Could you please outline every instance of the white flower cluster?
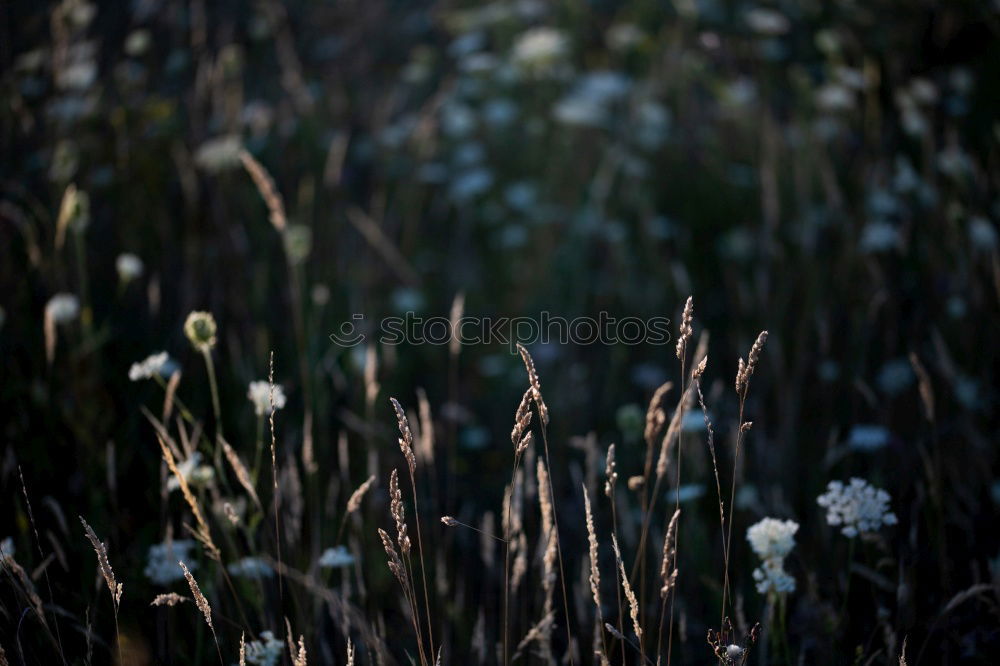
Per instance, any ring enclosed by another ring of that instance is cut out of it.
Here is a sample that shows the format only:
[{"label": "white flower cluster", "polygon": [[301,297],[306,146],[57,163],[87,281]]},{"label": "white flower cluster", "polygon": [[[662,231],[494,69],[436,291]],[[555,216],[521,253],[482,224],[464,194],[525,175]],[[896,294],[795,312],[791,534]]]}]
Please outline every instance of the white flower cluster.
[{"label": "white flower cluster", "polygon": [[194,540],[187,540],[176,540],[153,545],[149,548],[147,565],[144,570],[146,577],[156,584],[165,586],[171,583],[184,578],[183,572],[177,562],[182,560],[188,563],[189,570],[197,570],[197,563],[190,555],[190,551],[195,545]]},{"label": "white flower cluster", "polygon": [[[247,396],[250,401],[253,405],[257,416],[269,415],[271,411],[271,392],[269,383],[266,381],[254,381],[249,384]],[[286,405],[286,397],[283,389],[280,384],[275,384],[273,394],[273,405],[276,410],[281,409]]]},{"label": "white flower cluster", "polygon": [[762,559],[762,565],[753,571],[753,577],[757,584],[757,590],[762,594],[781,594],[793,592],[796,586],[796,580],[784,570],[784,559],[796,545],[794,537],[800,525],[791,519],[784,521],[772,518],[765,518],[748,528],[747,539],[755,553]]},{"label": "white flower cluster", "polygon": [[[194,452],[185,460],[177,464],[178,471],[189,484],[203,484],[211,481],[214,477],[214,469],[207,465],[200,465],[202,455],[198,452]],[[171,492],[180,488],[180,482],[176,475],[171,475],[167,482],[167,489]]]},{"label": "white flower cluster", "polygon": [[133,363],[129,371],[129,379],[132,381],[138,381],[146,379],[150,379],[155,376],[160,375],[163,368],[169,360],[169,355],[165,352],[159,352],[149,356],[141,362]]},{"label": "white flower cluster", "polygon": [[144,264],[140,258],[134,254],[130,253],[122,253],[116,259],[116,270],[122,283],[127,283],[137,278],[141,277],[144,271]]},{"label": "white flower cluster", "polygon": [[227,566],[228,572],[234,576],[255,579],[273,578],[274,572],[272,567],[260,558],[254,557],[246,557],[232,563]]},{"label": "white flower cluster", "polygon": [[568,53],[568,45],[566,37],[560,31],[545,27],[535,27],[524,32],[517,39],[513,47],[511,58],[514,64],[529,69],[547,69],[563,58]]},{"label": "white flower cluster", "polygon": [[74,295],[66,293],[58,293],[51,297],[45,308],[46,314],[55,324],[66,324],[76,319],[79,314],[80,308],[79,299]]},{"label": "white flower cluster", "polygon": [[5,557],[13,557],[16,551],[12,537],[7,537],[0,541],[0,562]]},{"label": "white flower cluster", "polygon": [[752,575],[757,584],[756,589],[762,594],[782,594],[794,592],[796,585],[795,579],[783,569],[783,560],[765,560],[762,565],[754,570]]},{"label": "white flower cluster", "polygon": [[246,642],[245,659],[248,664],[253,664],[257,666],[276,666],[280,661],[283,654],[284,645],[281,640],[277,640],[271,631],[263,631],[259,637],[263,640]]},{"label": "white flower cluster", "polygon": [[890,495],[884,490],[876,488],[861,478],[852,478],[847,486],[841,481],[830,481],[826,492],[817,498],[817,503],[828,511],[826,518],[829,525],[842,526],[841,531],[845,536],[852,538],[860,534],[876,532],[884,525],[893,525],[897,523],[896,515],[889,510]]},{"label": "white flower cluster", "polygon": [[321,556],[318,562],[319,566],[325,568],[336,568],[349,566],[353,563],[355,559],[345,546],[341,545],[333,548],[327,548]]}]

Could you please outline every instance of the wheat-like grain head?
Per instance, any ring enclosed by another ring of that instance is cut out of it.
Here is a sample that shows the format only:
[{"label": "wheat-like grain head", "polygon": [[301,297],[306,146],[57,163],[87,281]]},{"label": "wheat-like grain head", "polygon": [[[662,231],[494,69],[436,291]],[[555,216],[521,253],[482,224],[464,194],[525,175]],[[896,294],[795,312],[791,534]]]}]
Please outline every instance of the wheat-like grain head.
[{"label": "wheat-like grain head", "polygon": [[198,530],[193,532],[194,536],[202,543],[210,557],[218,561],[220,557],[220,552],[212,539],[209,527],[200,509],[197,501],[186,479],[178,468],[172,451],[166,444],[162,436],[157,436],[160,444],[162,455],[170,471],[177,479],[184,498],[192,512],[198,525]]},{"label": "wheat-like grain head", "polygon": [[166,606],[171,607],[183,602],[190,601],[190,598],[173,592],[157,595],[151,603],[150,606]]},{"label": "wheat-like grain head", "polygon": [[680,513],[680,509],[676,509],[669,523],[667,531],[664,539],[660,573],[662,585],[660,592],[661,599],[665,597],[675,585],[678,572],[676,565],[676,548],[677,526]]},{"label": "wheat-like grain head", "polygon": [[601,616],[600,580],[598,543],[590,499],[585,485],[582,485],[583,489],[585,504],[586,525],[588,534],[590,569],[589,581],[591,592],[599,617]]},{"label": "wheat-like grain head", "polygon": [[676,354],[677,358],[683,360],[686,354],[687,346],[690,339],[693,333],[692,322],[693,324],[693,297],[689,296],[685,303],[679,328],[679,335],[676,347]]},{"label": "wheat-like grain head", "polygon": [[226,458],[234,472],[241,486],[242,486],[258,508],[263,508],[254,487],[250,474],[237,453],[227,441],[220,436],[218,441],[221,443]]},{"label": "wheat-like grain head", "polygon": [[117,582],[113,571],[108,559],[106,545],[99,539],[94,531],[81,515],[80,520],[84,527],[87,538],[91,543],[97,555],[100,571],[105,580],[114,602],[116,614],[118,609],[123,590],[123,585]]},{"label": "wheat-like grain head", "polygon": [[411,476],[415,473],[416,463],[416,459],[413,450],[413,437],[406,414],[399,402],[394,398],[389,398],[396,415],[398,427],[401,435],[398,441],[402,453],[407,462]]},{"label": "wheat-like grain head", "polygon": [[749,380],[754,372],[758,360],[768,336],[768,331],[764,330],[758,336],[752,346],[746,361],[741,358],[739,359],[738,368],[735,384],[737,393],[744,393],[748,386]]},{"label": "wheat-like grain head", "polygon": [[405,509],[402,500],[402,494],[398,482],[398,474],[396,469],[393,469],[390,477],[390,512],[396,524],[397,534],[397,541],[404,556],[411,551],[411,544],[405,520]]},{"label": "wheat-like grain head", "polygon": [[388,566],[390,570],[395,576],[403,588],[405,594],[408,589],[408,577],[399,555],[389,535],[385,530],[378,528],[378,532],[388,559]]},{"label": "wheat-like grain head", "polygon": [[623,591],[629,603],[630,615],[635,633],[641,645],[642,639],[642,630],[639,617],[639,607],[637,598],[627,576],[624,566],[616,536],[612,534],[613,547],[622,582]]},{"label": "wheat-like grain head", "polygon": [[206,623],[214,633],[214,628],[212,620],[212,612],[208,601],[201,591],[198,584],[183,561],[178,561],[179,564],[183,571],[186,580],[188,584],[197,607],[201,611],[205,618]]},{"label": "wheat-like grain head", "polygon": [[287,220],[281,195],[277,191],[273,180],[265,168],[246,150],[241,150],[239,156],[244,168],[251,177],[261,197],[269,210],[269,219],[276,230],[283,233],[287,226]]},{"label": "wheat-like grain head", "polygon": [[371,475],[368,479],[359,486],[352,494],[348,500],[347,504],[346,513],[351,514],[359,510],[363,499],[365,495],[373,485],[376,479],[376,475]]},{"label": "wheat-like grain head", "polygon": [[547,426],[549,422],[549,413],[541,392],[540,383],[535,364],[530,354],[524,346],[517,342],[517,348],[525,365],[528,374],[532,397],[535,403],[543,426]]},{"label": "wheat-like grain head", "polygon": [[608,448],[606,459],[605,478],[606,476],[605,489],[605,495],[611,499],[618,477],[616,470],[615,449],[615,444],[611,443]]}]

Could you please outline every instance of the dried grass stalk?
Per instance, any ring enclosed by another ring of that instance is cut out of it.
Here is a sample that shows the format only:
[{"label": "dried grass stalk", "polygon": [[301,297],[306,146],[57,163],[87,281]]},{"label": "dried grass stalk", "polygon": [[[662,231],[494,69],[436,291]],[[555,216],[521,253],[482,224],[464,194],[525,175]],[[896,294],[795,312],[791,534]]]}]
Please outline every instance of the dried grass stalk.
[{"label": "dried grass stalk", "polygon": [[398,427],[401,435],[398,441],[401,450],[407,462],[411,476],[415,473],[416,459],[413,450],[413,437],[406,414],[399,402],[394,398],[389,398],[396,415]]},{"label": "dried grass stalk", "polygon": [[353,513],[359,510],[363,499],[365,495],[375,483],[376,477],[375,475],[371,475],[368,479],[359,486],[352,494],[348,500],[346,509],[346,513],[349,514]]},{"label": "dried grass stalk", "polygon": [[405,520],[405,508],[402,501],[402,494],[398,482],[398,474],[396,469],[393,469],[390,476],[390,512],[395,522],[397,531],[397,542],[403,555],[409,554],[411,547],[411,541],[408,535],[407,526]]},{"label": "dried grass stalk", "polygon": [[263,509],[254,487],[249,472],[239,457],[237,453],[226,440],[221,437],[218,439],[222,445],[224,453],[238,480],[241,485],[246,491],[258,508]]},{"label": "dried grass stalk", "polygon": [[518,343],[517,348],[525,365],[529,378],[529,382],[531,390],[531,395],[536,405],[543,425],[548,425],[549,421],[549,413],[541,392],[540,383],[536,368],[532,357],[524,346]]},{"label": "dried grass stalk", "polygon": [[680,513],[680,509],[676,509],[669,523],[664,540],[660,573],[661,581],[660,598],[666,598],[667,594],[675,587],[678,573],[676,562],[677,553],[676,548],[677,526]]},{"label": "dried grass stalk", "polygon": [[157,595],[151,603],[150,606],[166,606],[171,607],[187,601],[191,601],[191,598],[172,592],[170,593]]},{"label": "dried grass stalk", "polygon": [[123,590],[123,585],[117,582],[113,571],[108,559],[106,545],[100,541],[95,532],[81,515],[80,520],[84,527],[87,538],[91,543],[97,555],[100,571],[105,580],[114,602],[116,615],[119,605]]},{"label": "dried grass stalk", "polygon": [[287,220],[281,195],[277,191],[273,180],[265,168],[245,149],[240,151],[239,157],[245,169],[250,176],[269,211],[269,218],[272,225],[276,230],[283,233],[287,226]]},{"label": "dried grass stalk", "polygon": [[613,546],[618,567],[621,575],[623,591],[629,603],[630,616],[633,624],[634,631],[641,646],[642,638],[642,630],[639,617],[639,607],[637,598],[629,581],[625,570],[616,536],[612,535]]},{"label": "dried grass stalk", "polygon": [[737,393],[743,393],[747,390],[750,377],[753,374],[761,352],[768,336],[768,332],[764,329],[758,336],[751,348],[746,361],[741,358],[738,365],[738,372],[736,377],[735,386]]},{"label": "dried grass stalk", "polygon": [[47,622],[44,615],[44,609],[42,600],[38,594],[30,577],[20,564],[16,562],[13,556],[8,553],[0,557],[0,563],[11,572],[20,584],[23,592],[27,597],[33,610],[40,619],[45,627],[48,628]]},{"label": "dried grass stalk", "polygon": [[589,495],[584,484],[583,489],[585,504],[585,509],[586,523],[588,535],[590,570],[589,580],[592,597],[600,620],[602,613],[601,609],[600,584],[599,557],[599,548]]},{"label": "dried grass stalk", "polygon": [[201,591],[198,584],[183,561],[178,561],[191,591],[196,605],[203,615],[207,624],[214,633],[214,628],[212,620],[211,609],[208,601]]},{"label": "dried grass stalk", "polygon": [[676,347],[676,354],[677,358],[683,360],[686,355],[687,346],[693,333],[692,323],[693,321],[693,297],[689,296],[683,309],[681,323],[679,327],[679,335]]},{"label": "dried grass stalk", "polygon": [[419,459],[433,463],[434,459],[434,425],[432,417],[431,408],[426,393],[422,388],[418,388],[417,392],[419,412],[420,434],[418,441],[417,454]]},{"label": "dried grass stalk", "polygon": [[400,557],[389,535],[385,530],[378,528],[378,533],[380,537],[388,559],[388,566],[390,570],[395,576],[403,588],[404,594],[408,594],[409,587],[407,574]]},{"label": "dried grass stalk", "polygon": [[220,552],[212,539],[209,527],[200,509],[196,499],[186,479],[177,466],[173,453],[164,440],[162,436],[157,436],[160,444],[163,457],[170,471],[177,479],[183,496],[190,508],[198,525],[198,530],[192,532],[198,541],[202,543],[210,557],[218,561],[220,557]]}]

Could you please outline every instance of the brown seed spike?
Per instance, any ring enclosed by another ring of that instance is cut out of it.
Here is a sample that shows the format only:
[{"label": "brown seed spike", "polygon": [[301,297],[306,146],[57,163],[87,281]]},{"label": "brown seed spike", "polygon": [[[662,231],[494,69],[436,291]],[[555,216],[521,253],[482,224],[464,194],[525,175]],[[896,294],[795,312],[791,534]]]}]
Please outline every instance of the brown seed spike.
[{"label": "brown seed spike", "polygon": [[517,342],[517,348],[525,365],[528,374],[532,397],[538,410],[543,426],[547,426],[549,421],[548,409],[542,396],[538,375],[533,359],[525,347]]},{"label": "brown seed spike", "polygon": [[394,398],[389,398],[396,415],[398,427],[401,435],[398,441],[402,453],[407,462],[409,469],[411,475],[415,473],[416,461],[415,455],[413,451],[413,438],[406,414],[399,402]]},{"label": "brown seed spike", "polygon": [[692,325],[693,319],[693,297],[689,296],[685,304],[682,315],[681,323],[679,327],[679,336],[676,347],[676,354],[678,359],[682,359],[686,352],[688,343],[693,333],[693,329]]},{"label": "brown seed spike", "polygon": [[115,605],[116,613],[119,605],[123,590],[123,585],[115,580],[115,576],[108,559],[106,544],[100,541],[96,534],[89,524],[80,515],[80,520],[84,527],[88,539],[91,543],[97,555],[99,567],[109,589]]}]

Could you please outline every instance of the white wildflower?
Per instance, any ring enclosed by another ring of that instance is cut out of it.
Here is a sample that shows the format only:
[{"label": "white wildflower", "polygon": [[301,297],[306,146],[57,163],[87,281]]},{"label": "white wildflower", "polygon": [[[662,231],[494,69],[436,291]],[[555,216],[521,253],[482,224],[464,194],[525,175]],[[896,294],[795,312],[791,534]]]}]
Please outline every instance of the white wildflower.
[{"label": "white wildflower", "polygon": [[242,148],[242,140],[238,134],[229,134],[210,139],[199,146],[194,155],[194,160],[197,165],[209,172],[213,173],[236,167],[240,165],[239,153]]},{"label": "white wildflower", "polygon": [[772,9],[761,7],[756,7],[747,11],[744,16],[748,26],[755,32],[761,35],[768,36],[776,36],[786,33],[790,27],[790,23],[787,17],[781,13]]},{"label": "white wildflower", "polygon": [[790,593],[795,590],[796,580],[784,570],[784,559],[795,546],[794,536],[799,528],[799,524],[791,520],[784,521],[768,517],[763,519],[749,528],[747,532],[747,539],[755,553],[762,559],[762,565],[752,572],[758,592],[769,595]]},{"label": "white wildflower", "polygon": [[146,379],[150,379],[161,374],[164,367],[169,362],[169,355],[165,352],[159,352],[149,356],[141,362],[133,363],[130,368],[128,377],[132,381],[138,381]]},{"label": "white wildflower", "polygon": [[734,644],[729,644],[726,649],[726,658],[731,661],[734,661],[742,657],[744,650],[741,646]]},{"label": "white wildflower", "polygon": [[134,254],[130,253],[123,253],[118,256],[116,260],[116,269],[120,279],[123,283],[127,283],[134,279],[141,277],[144,272],[144,264],[140,258]]},{"label": "white wildflower", "polygon": [[878,450],[883,448],[889,443],[890,435],[890,431],[884,427],[879,425],[861,424],[853,426],[849,432],[847,440],[848,446],[853,450],[869,452]]},{"label": "white wildflower", "polygon": [[231,563],[227,566],[227,570],[234,576],[257,579],[270,578],[274,576],[274,570],[270,565],[260,558],[254,557],[246,557]]},{"label": "white wildflower", "polygon": [[[250,401],[254,406],[255,412],[258,416],[268,415],[271,411],[272,396],[269,382],[265,381],[254,381],[249,384],[247,396]],[[283,389],[280,384],[274,384],[273,391],[273,405],[275,410],[282,409],[286,404],[287,400]]]},{"label": "white wildflower", "polygon": [[968,233],[969,239],[975,251],[989,252],[996,248],[998,244],[998,233],[989,220],[981,216],[974,216],[969,220]]},{"label": "white wildflower", "polygon": [[[201,453],[195,452],[183,462],[177,464],[178,471],[189,484],[206,484],[214,478],[214,472],[213,468],[207,465],[201,465]],[[167,482],[167,489],[171,492],[180,488],[180,483],[176,475],[171,475]]]},{"label": "white wildflower", "polygon": [[555,29],[543,27],[536,27],[526,31],[518,37],[513,47],[511,58],[514,64],[526,69],[539,70],[543,71],[549,69],[560,61],[566,54],[568,50],[567,40],[563,33]]},{"label": "white wildflower", "polygon": [[176,540],[153,545],[149,548],[147,565],[144,570],[145,575],[155,584],[164,586],[184,578],[183,571],[177,563],[180,559],[191,562],[188,569],[193,570],[197,569],[197,563],[189,556],[196,543],[192,540],[186,540]]},{"label": "white wildflower", "polygon": [[756,589],[762,594],[784,594],[794,592],[796,585],[795,579],[783,569],[783,561],[775,559],[763,561],[761,566],[753,570],[753,577],[756,582]]},{"label": "white wildflower", "polygon": [[832,113],[842,111],[849,111],[854,107],[855,99],[854,93],[850,89],[843,85],[836,83],[828,83],[818,88],[815,94],[815,99],[818,107],[823,110]]},{"label": "white wildflower", "polygon": [[211,312],[193,311],[187,316],[184,326],[184,333],[197,351],[205,353],[212,349],[217,342],[217,325]]},{"label": "white wildflower", "polygon": [[245,660],[247,664],[252,664],[258,666],[276,666],[280,663],[284,648],[284,643],[276,638],[271,631],[263,631],[259,637],[263,640],[247,642],[245,648]]},{"label": "white wildflower", "polygon": [[5,557],[13,557],[16,551],[12,537],[7,537],[0,541],[0,560]]},{"label": "white wildflower", "polygon": [[45,307],[47,317],[57,324],[65,324],[70,322],[78,317],[80,309],[79,299],[74,295],[66,293],[57,293],[48,302]]},{"label": "white wildflower", "polygon": [[795,545],[794,536],[799,528],[799,524],[791,520],[784,521],[772,518],[765,518],[749,528],[747,532],[747,539],[755,553],[763,560],[774,559],[782,559],[788,555]]},{"label": "white wildflower", "polygon": [[827,510],[827,523],[833,526],[842,526],[841,532],[851,539],[859,534],[874,533],[883,526],[896,524],[897,519],[894,513],[889,510],[890,495],[884,490],[876,488],[861,478],[852,478],[847,486],[841,481],[831,481],[827,487],[827,492],[817,498],[817,503]]},{"label": "white wildflower", "polygon": [[321,556],[318,562],[319,566],[325,568],[334,568],[345,567],[353,564],[355,559],[353,555],[349,553],[345,546],[341,545],[333,548],[326,549]]}]

